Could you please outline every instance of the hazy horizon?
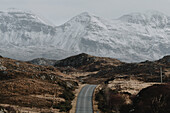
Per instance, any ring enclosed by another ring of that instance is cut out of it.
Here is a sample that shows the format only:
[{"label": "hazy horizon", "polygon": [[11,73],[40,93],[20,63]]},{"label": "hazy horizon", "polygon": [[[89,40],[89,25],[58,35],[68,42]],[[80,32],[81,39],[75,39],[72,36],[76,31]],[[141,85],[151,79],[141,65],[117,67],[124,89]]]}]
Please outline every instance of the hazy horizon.
[{"label": "hazy horizon", "polygon": [[126,14],[134,12],[143,12],[149,10],[154,10],[170,15],[170,6],[169,8],[170,1],[168,0],[162,0],[161,2],[157,0],[142,0],[144,1],[138,0],[125,0],[127,1],[121,0],[94,0],[49,0],[0,0],[0,10],[5,10],[11,8],[15,8],[23,10],[29,10],[43,17],[51,22],[56,25],[60,25],[64,23],[73,17],[83,12],[88,12],[96,15],[102,17],[110,19],[114,19],[118,18],[123,15]]}]

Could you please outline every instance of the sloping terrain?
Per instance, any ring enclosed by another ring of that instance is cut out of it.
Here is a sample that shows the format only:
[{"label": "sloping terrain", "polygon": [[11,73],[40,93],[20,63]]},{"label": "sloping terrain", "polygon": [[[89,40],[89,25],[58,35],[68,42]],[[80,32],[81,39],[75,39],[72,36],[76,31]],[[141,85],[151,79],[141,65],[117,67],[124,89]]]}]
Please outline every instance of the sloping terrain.
[{"label": "sloping terrain", "polygon": [[27,62],[30,63],[37,65],[42,65],[49,66],[51,66],[49,65],[54,66],[57,61],[56,60],[52,60],[43,58],[38,58],[34,59],[30,61]]},{"label": "sloping terrain", "polygon": [[155,61],[147,61],[139,63],[128,63],[122,62],[118,60],[110,58],[92,56],[84,53],[78,55],[66,58],[67,59],[60,60],[55,63],[55,67],[61,71],[61,72],[66,73],[72,76],[74,76],[83,81],[89,83],[99,83],[111,81],[115,79],[116,78],[123,78],[128,79],[132,77],[137,78],[135,79],[141,80],[147,82],[160,82],[160,77],[161,71],[162,69],[163,81],[167,83],[170,79],[170,61],[170,57],[166,56],[159,60]]},{"label": "sloping terrain", "polygon": [[56,35],[56,27],[38,16],[35,14],[29,11],[24,11],[16,9],[11,9],[4,11],[0,11],[0,54],[6,57],[14,59],[23,60],[31,60],[35,58],[47,58],[60,59],[73,54],[74,53],[66,51],[58,48],[56,44],[56,46],[51,45],[57,40]]},{"label": "sloping terrain", "polygon": [[155,84],[161,84],[157,82],[147,82],[136,80],[135,78],[125,79],[117,78],[119,79],[114,79],[114,80],[109,82],[108,87],[113,90],[118,90],[118,92],[123,93],[127,93],[131,95],[136,95],[140,92],[139,91],[147,87],[151,86]]},{"label": "sloping terrain", "polygon": [[147,82],[160,82],[160,75],[161,71],[160,71],[162,68],[163,80],[165,82],[169,82],[170,80],[170,63],[169,61],[170,57],[168,56],[166,56],[161,59],[156,61],[147,61],[139,63],[125,63],[121,65],[117,66],[112,66],[105,68],[101,68],[98,72],[94,74],[90,74],[87,76],[90,76],[84,79],[84,80],[89,83],[94,83],[106,81],[110,81],[116,78],[125,78],[134,77],[139,80],[141,80]]},{"label": "sloping terrain", "polygon": [[[53,108],[54,112],[65,111],[69,111],[71,108],[71,102],[74,98],[73,90],[78,86],[78,82],[96,84],[103,84],[108,85],[111,89],[109,95],[112,99],[117,99],[114,104],[118,103],[121,104],[127,101],[126,98],[131,99],[130,97],[138,93],[141,89],[156,83],[143,83],[146,82],[155,82],[160,83],[160,69],[162,69],[163,78],[163,82],[170,82],[170,56],[166,56],[159,60],[155,61],[147,61],[139,63],[128,63],[122,62],[116,59],[103,57],[97,57],[83,53],[73,56],[69,57],[65,59],[56,61],[55,60],[41,59],[36,60],[32,62],[25,62],[14,60],[0,56],[0,106],[6,109],[11,109],[18,110],[17,106],[21,107],[20,109],[28,111],[31,111],[27,109],[29,108],[32,110],[36,108],[35,112],[36,111],[44,110],[44,112],[49,112],[52,110],[49,108]],[[136,82],[137,86],[129,86],[134,84]],[[50,65],[51,61],[54,63],[53,66]],[[114,92],[115,96],[110,95]],[[36,63],[40,65],[37,65],[31,63]],[[128,105],[128,110],[131,109]],[[106,89],[106,95],[108,90]],[[103,102],[107,103],[103,99]],[[117,107],[120,108],[121,106]],[[133,80],[130,79],[133,78]]]},{"label": "sloping terrain", "polygon": [[[142,84],[135,84],[140,86],[138,87],[140,88],[133,89],[135,87],[130,85],[129,83],[128,86],[120,87],[116,86],[113,90],[106,86],[108,85],[101,85],[96,92],[95,99],[97,101],[98,107],[102,113],[115,113],[113,112],[120,113],[148,113],[146,112],[153,113],[169,113],[170,111],[169,105],[170,105],[169,101],[170,97],[170,93],[169,91],[170,85],[169,83],[163,84],[149,83],[146,83]],[[128,92],[120,88],[124,88],[127,87],[127,89],[125,90],[129,91],[128,87],[132,89],[130,89],[132,91],[136,91],[136,89],[138,90],[138,93]],[[122,83],[120,82],[120,86],[125,83]],[[139,80],[138,83],[140,83]],[[146,86],[148,85],[149,87]]]},{"label": "sloping terrain", "polygon": [[57,61],[54,66],[62,72],[70,75],[73,77],[80,79],[86,77],[91,74],[95,74],[99,72],[99,71],[103,69],[107,69],[109,67],[116,66],[120,66],[118,65],[124,64],[124,63],[116,59],[103,57],[99,57],[93,56],[83,53],[81,54],[69,57],[65,59]]},{"label": "sloping terrain", "polygon": [[55,65],[57,67],[71,67],[76,69],[81,70],[85,72],[87,71],[89,72],[98,71],[107,66],[118,66],[124,63],[116,59],[103,57],[99,57],[93,56],[83,53],[78,55],[72,56],[67,58],[56,62]]},{"label": "sloping terrain", "polygon": [[131,62],[136,62],[147,60],[155,60],[159,59],[164,56],[170,54],[170,17],[162,13],[154,11],[150,12],[140,13],[133,13],[125,15],[119,18],[114,20],[110,20],[102,18],[86,12],[80,14],[72,18],[72,19],[60,26],[55,26],[50,24],[31,12],[18,10],[8,10],[6,11],[0,11],[0,50],[0,54],[6,57],[22,60],[31,60],[35,58],[46,58],[59,60],[65,58],[69,56],[74,55],[81,53],[85,53],[97,56],[104,57],[109,57],[116,58],[122,61]]},{"label": "sloping terrain", "polygon": [[[73,92],[77,85],[78,85],[76,81],[72,81],[70,76],[62,73],[57,69],[51,66],[45,66],[35,65],[25,62],[14,60],[7,58],[0,57],[0,106],[13,106],[14,109],[17,110],[17,106],[21,107],[20,108],[19,112],[23,107],[41,109],[43,113],[43,110],[47,110],[49,112],[52,110],[49,108],[54,108],[54,111],[58,111],[59,113],[59,110],[64,111],[68,111],[71,107],[71,101],[74,97],[74,96]],[[69,97],[66,96],[67,93]]]},{"label": "sloping terrain", "polygon": [[102,18],[86,12],[76,16],[66,23],[62,25],[57,28],[57,33],[59,39],[58,44],[61,49],[72,51],[79,51],[93,55],[106,57],[110,57],[129,62],[139,61],[146,60],[153,60],[158,59],[163,56],[169,54],[169,41],[170,43],[169,34],[169,26],[170,18],[164,14],[159,12],[153,12],[137,13],[128,14],[121,17],[115,20],[110,20]]},{"label": "sloping terrain", "polygon": [[[132,107],[131,109],[132,113],[144,113],[148,112],[153,113],[169,113],[170,111],[170,107],[169,109],[170,103],[170,84],[164,84],[160,85],[154,85],[146,88],[140,91],[136,97],[134,98]],[[125,112],[121,112],[123,113],[127,113],[127,111],[123,111]]]}]

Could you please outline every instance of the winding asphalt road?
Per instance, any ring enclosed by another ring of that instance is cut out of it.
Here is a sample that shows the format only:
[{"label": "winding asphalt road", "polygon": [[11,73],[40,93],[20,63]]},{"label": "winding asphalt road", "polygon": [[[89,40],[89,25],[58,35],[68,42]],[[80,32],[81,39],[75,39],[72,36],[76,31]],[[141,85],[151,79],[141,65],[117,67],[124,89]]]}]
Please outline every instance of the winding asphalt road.
[{"label": "winding asphalt road", "polygon": [[94,90],[96,86],[97,85],[87,85],[83,87],[80,92],[78,96],[76,108],[76,113],[93,113],[92,100]]}]

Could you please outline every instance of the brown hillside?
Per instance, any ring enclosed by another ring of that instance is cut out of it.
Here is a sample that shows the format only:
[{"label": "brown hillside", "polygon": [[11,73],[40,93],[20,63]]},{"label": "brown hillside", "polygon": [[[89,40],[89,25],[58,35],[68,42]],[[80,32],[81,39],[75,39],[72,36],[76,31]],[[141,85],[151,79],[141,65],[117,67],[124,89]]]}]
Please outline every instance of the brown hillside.
[{"label": "brown hillside", "polygon": [[118,66],[124,63],[116,59],[103,57],[99,57],[93,56],[83,53],[81,54],[74,56],[61,60],[57,62],[56,62],[55,66],[58,67],[70,67],[80,70],[88,72],[98,71],[103,68],[107,68],[107,66]]},{"label": "brown hillside", "polygon": [[134,110],[132,113],[147,113],[145,112],[154,113],[170,113],[170,84],[163,84],[161,85],[154,85],[144,89],[139,92],[139,93],[134,100],[133,105],[135,109]]},{"label": "brown hillside", "polygon": [[128,77],[128,78],[132,76],[140,80],[148,82],[160,82],[160,70],[162,67],[163,77],[163,81],[165,82],[169,82],[170,80],[170,57],[168,56],[165,57],[157,61],[147,61],[139,63],[124,63],[120,65],[116,66],[111,65],[106,68],[100,68],[100,70],[96,73],[87,75],[89,76],[87,77],[85,77],[84,80],[85,81],[89,83],[100,83],[106,81],[110,79],[113,79],[119,77]]},{"label": "brown hillside", "polygon": [[[32,107],[44,109],[49,109],[52,107],[65,111],[69,110],[71,106],[69,106],[65,108],[55,107],[59,104],[64,101],[65,101],[69,102],[68,106],[69,105],[74,96],[72,92],[76,88],[77,84],[76,81],[72,81],[70,78],[71,76],[61,73],[59,70],[52,66],[43,66],[35,65],[25,62],[23,62],[6,58],[0,57],[0,105],[7,105],[5,104],[23,107],[27,107],[32,108]],[[64,97],[65,93],[72,95],[68,98],[69,97]],[[55,99],[54,97],[55,94]]]}]

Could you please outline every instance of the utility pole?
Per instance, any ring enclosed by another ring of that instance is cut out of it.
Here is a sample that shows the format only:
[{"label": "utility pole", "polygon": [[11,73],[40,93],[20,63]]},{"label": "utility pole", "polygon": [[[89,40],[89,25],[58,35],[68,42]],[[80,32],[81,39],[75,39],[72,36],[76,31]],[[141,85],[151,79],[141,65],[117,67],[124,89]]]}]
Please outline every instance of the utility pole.
[{"label": "utility pole", "polygon": [[161,83],[163,82],[162,79],[162,67],[160,67],[160,71]]}]

